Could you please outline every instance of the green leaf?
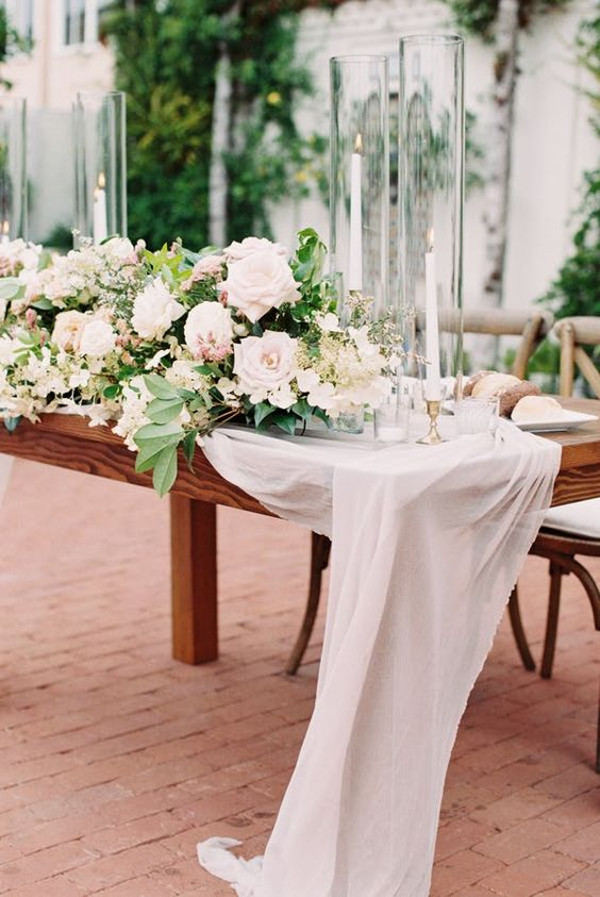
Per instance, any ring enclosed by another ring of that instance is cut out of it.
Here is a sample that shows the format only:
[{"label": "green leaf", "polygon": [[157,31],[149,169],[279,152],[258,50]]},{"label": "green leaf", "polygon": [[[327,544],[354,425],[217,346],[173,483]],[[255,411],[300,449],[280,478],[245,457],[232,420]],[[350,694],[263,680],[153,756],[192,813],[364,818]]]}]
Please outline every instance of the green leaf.
[{"label": "green leaf", "polygon": [[143,447],[138,452],[136,456],[135,470],[139,473],[145,472],[151,469],[155,466],[158,457],[165,447],[164,445],[158,447],[152,443],[145,443]]},{"label": "green leaf", "polygon": [[7,278],[0,278],[0,300],[6,300],[8,301],[16,297],[21,288],[22,284],[15,278],[5,277]]},{"label": "green leaf", "polygon": [[301,418],[308,421],[313,414],[313,407],[309,405],[306,399],[301,399],[293,405],[291,410],[296,416]]},{"label": "green leaf", "polygon": [[204,376],[214,376],[219,377],[222,375],[220,369],[218,365],[214,363],[209,363],[195,366],[194,370]]},{"label": "green leaf", "polygon": [[184,432],[181,426],[172,423],[161,425],[152,423],[141,428],[134,436],[134,441],[138,447],[148,453],[156,453],[169,446],[177,446],[181,440]]},{"label": "green leaf", "polygon": [[108,399],[112,399],[117,397],[120,392],[120,386],[117,384],[113,384],[106,387],[103,391],[103,396]]},{"label": "green leaf", "polygon": [[254,407],[254,423],[255,427],[260,428],[263,423],[267,418],[276,413],[277,409],[268,403],[266,402],[262,402]]},{"label": "green leaf", "polygon": [[15,431],[22,417],[18,416],[19,417],[4,418],[4,424],[7,431],[11,433]]},{"label": "green leaf", "polygon": [[53,309],[54,307],[52,303],[49,299],[43,297],[30,304],[34,309],[42,311],[48,311]]},{"label": "green leaf", "polygon": [[196,439],[199,431],[196,428],[188,433],[183,441],[182,446],[185,458],[189,469],[192,471],[192,466],[195,455],[196,447]]},{"label": "green leaf", "polygon": [[135,439],[136,443],[161,438],[166,438],[172,442],[176,436],[178,440],[182,436],[183,431],[180,425],[176,425],[171,423],[163,425],[151,423],[141,428],[135,435]]},{"label": "green leaf", "polygon": [[156,374],[144,375],[144,381],[149,391],[157,398],[167,400],[178,398],[177,390],[162,377]]},{"label": "green leaf", "polygon": [[313,416],[322,421],[326,424],[330,430],[333,426],[331,418],[327,415],[326,411],[320,408],[316,407],[313,410]]},{"label": "green leaf", "polygon": [[293,435],[298,421],[297,417],[293,414],[285,413],[279,413],[274,417],[273,422],[278,428],[291,435]]},{"label": "green leaf", "polygon": [[168,424],[179,416],[184,406],[184,402],[181,398],[177,398],[166,400],[156,398],[147,406],[146,415],[153,423],[160,424]]},{"label": "green leaf", "polygon": [[153,480],[153,487],[162,498],[168,493],[174,484],[177,477],[177,448],[174,446],[168,446],[159,454],[154,467]]}]

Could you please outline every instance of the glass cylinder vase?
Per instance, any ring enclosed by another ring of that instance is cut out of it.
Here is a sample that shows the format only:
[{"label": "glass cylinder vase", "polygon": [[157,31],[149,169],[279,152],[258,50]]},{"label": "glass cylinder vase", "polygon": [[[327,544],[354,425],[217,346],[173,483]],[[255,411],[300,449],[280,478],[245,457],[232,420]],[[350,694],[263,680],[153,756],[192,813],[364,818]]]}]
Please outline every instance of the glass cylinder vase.
[{"label": "glass cylinder vase", "polygon": [[427,34],[403,37],[400,42],[399,134],[398,157],[399,223],[399,260],[400,294],[410,361],[425,357],[425,398],[432,400],[445,399],[456,377],[459,393],[462,380],[462,243],[464,160],[464,103],[463,94],[464,44],[460,36]]},{"label": "glass cylinder vase", "polygon": [[75,213],[76,243],[83,238],[91,238],[97,244],[112,235],[127,236],[126,143],[126,98],[124,93],[118,91],[102,92],[79,92],[73,108],[75,164]]},{"label": "glass cylinder vase", "polygon": [[0,104],[0,240],[4,243],[17,238],[27,239],[28,221],[26,152],[27,133],[26,110],[26,100],[22,98],[3,98]]},{"label": "glass cylinder vase", "polygon": [[341,319],[347,322],[352,304],[350,294],[359,294],[373,300],[373,315],[377,318],[387,305],[389,242],[389,88],[388,61],[385,56],[356,56],[333,57],[330,61],[331,95],[330,195],[330,241],[332,273],[339,288]]}]

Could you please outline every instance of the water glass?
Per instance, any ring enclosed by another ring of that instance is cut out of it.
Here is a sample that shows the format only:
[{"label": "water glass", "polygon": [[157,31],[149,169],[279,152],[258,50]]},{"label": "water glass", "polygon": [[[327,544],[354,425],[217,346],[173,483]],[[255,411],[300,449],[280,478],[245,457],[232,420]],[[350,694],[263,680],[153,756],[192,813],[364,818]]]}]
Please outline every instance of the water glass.
[{"label": "water glass", "polygon": [[495,398],[479,398],[467,397],[457,401],[455,408],[455,415],[457,422],[457,428],[459,435],[473,435],[487,432],[494,433],[498,425],[499,417],[499,400]]},{"label": "water glass", "polygon": [[388,398],[374,413],[374,430],[375,440],[380,443],[398,443],[408,441],[412,401],[410,396],[406,391],[395,390]]}]

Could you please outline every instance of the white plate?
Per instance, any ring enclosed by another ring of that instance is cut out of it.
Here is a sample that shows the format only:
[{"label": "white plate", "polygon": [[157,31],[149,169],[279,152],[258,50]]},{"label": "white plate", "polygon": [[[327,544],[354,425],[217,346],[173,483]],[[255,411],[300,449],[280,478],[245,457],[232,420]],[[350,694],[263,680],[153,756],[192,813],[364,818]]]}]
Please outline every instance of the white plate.
[{"label": "white plate", "polygon": [[551,419],[537,420],[511,421],[522,430],[534,432],[563,431],[574,429],[581,425],[591,421],[598,420],[598,416],[580,412],[570,411],[565,409],[560,416]]}]

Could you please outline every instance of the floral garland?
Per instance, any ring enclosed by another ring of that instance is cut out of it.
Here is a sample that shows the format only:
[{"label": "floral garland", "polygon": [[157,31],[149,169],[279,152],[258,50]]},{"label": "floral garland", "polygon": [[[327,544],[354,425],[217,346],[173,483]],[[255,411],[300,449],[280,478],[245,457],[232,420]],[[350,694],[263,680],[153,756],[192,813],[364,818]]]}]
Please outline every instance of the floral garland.
[{"label": "floral garland", "polygon": [[152,253],[144,245],[114,236],[98,246],[88,243],[64,256],[54,256],[35,245],[19,240],[0,245],[0,416],[11,430],[22,417],[36,423],[42,413],[60,410],[88,414],[91,427],[114,421],[114,430],[137,455],[136,470],[153,470],[154,487],[164,496],[176,480],[180,445],[191,466],[196,446],[216,427],[235,418],[261,430],[274,425],[289,433],[315,416],[331,427],[340,416],[366,404],[375,409],[389,392],[390,351],[382,347],[378,325],[370,323],[365,301],[356,301],[350,325],[343,328],[335,312],[335,298],[327,280],[320,277],[325,248],[314,230],[301,231],[297,252],[290,262],[283,246],[251,236],[220,251],[189,252],[179,242]]}]

